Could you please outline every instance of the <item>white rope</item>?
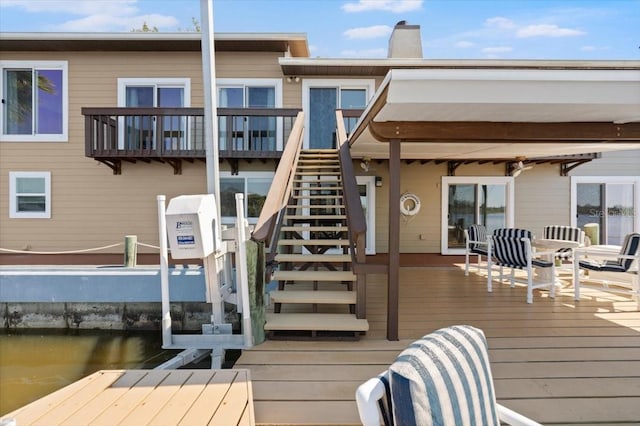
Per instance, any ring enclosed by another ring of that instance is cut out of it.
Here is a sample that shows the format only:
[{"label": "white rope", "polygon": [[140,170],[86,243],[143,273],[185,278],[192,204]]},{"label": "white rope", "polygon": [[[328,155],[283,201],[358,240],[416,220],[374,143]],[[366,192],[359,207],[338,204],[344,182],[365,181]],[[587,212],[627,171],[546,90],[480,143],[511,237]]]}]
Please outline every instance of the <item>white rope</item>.
[{"label": "white rope", "polygon": [[1,251],[12,253],[33,254],[41,254],[45,255],[50,254],[74,254],[102,250],[115,247],[124,244],[122,243],[118,243],[114,244],[101,247],[93,248],[78,250],[62,251],[52,252],[44,252],[25,250],[16,250],[10,249],[0,248],[0,252]]},{"label": "white rope", "polygon": [[139,242],[137,242],[137,245],[149,248],[152,248],[158,250],[161,248],[158,246],[156,246]]}]

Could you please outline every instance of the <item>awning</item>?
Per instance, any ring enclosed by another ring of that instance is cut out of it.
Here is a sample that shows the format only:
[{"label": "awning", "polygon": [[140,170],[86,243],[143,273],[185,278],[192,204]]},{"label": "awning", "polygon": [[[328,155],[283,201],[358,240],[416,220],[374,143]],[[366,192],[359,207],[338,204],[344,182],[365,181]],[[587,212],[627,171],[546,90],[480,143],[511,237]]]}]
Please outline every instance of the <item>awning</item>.
[{"label": "awning", "polygon": [[383,142],[402,141],[402,159],[512,159],[518,157],[531,158],[633,149],[640,149],[640,61],[629,61],[625,69],[393,69],[388,73],[351,134],[350,141],[352,157],[388,158],[390,148]]}]

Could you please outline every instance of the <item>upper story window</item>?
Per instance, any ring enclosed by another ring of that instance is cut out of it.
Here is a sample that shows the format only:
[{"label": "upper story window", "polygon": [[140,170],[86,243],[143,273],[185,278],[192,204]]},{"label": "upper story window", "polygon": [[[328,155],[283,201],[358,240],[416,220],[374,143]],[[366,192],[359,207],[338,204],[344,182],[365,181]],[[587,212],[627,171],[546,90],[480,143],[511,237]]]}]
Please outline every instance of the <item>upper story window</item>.
[{"label": "upper story window", "polygon": [[[335,113],[336,109],[351,110],[363,110],[374,93],[375,80],[370,79],[303,79],[303,108],[306,112],[305,117],[306,124],[305,129],[305,147],[317,149],[336,148],[336,122]],[[358,118],[352,117],[344,117],[347,134],[355,125]]]},{"label": "upper story window", "polygon": [[2,81],[0,87],[2,101],[1,128],[0,141],[34,141],[38,142],[57,141],[67,141],[68,115],[68,96],[67,71],[68,65],[66,61],[0,61],[1,77]]},{"label": "upper story window", "polygon": [[51,176],[50,172],[9,172],[10,188],[10,207],[9,218],[51,218]]},{"label": "upper story window", "polygon": [[[259,117],[229,116],[220,118],[218,124],[220,150],[247,151],[271,151],[283,149],[281,140],[282,128],[282,121],[272,117]],[[282,108],[282,81],[278,79],[217,79],[217,94],[218,106],[222,108]]]}]

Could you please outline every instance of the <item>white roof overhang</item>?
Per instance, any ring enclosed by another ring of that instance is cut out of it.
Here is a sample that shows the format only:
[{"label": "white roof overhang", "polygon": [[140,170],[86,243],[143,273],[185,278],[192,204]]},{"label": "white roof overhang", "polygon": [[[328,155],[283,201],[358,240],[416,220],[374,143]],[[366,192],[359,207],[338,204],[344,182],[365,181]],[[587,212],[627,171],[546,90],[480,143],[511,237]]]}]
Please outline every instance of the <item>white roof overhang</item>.
[{"label": "white roof overhang", "polygon": [[385,142],[402,142],[402,159],[512,159],[516,157],[533,158],[632,149],[640,149],[640,62],[631,61],[627,69],[391,69],[350,135],[352,157],[387,158],[389,149]]}]

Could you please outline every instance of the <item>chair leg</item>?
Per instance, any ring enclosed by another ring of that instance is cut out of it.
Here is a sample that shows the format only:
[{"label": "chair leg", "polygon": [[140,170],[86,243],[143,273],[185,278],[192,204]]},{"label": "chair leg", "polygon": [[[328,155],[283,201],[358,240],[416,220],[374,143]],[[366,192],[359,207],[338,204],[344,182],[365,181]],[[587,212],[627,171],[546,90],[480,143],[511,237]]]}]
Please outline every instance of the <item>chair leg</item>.
[{"label": "chair leg", "polygon": [[556,282],[556,274],[555,267],[552,263],[551,270],[551,281],[550,294],[550,298],[555,298]]},{"label": "chair leg", "polygon": [[487,281],[487,291],[491,293],[492,291],[492,272],[491,263],[489,259],[488,258],[488,263],[487,270],[488,268]]},{"label": "chair leg", "polygon": [[465,253],[465,276],[468,276],[469,274],[469,254],[468,249]]},{"label": "chair leg", "polygon": [[579,301],[580,299],[580,269],[577,257],[574,261],[574,275],[573,279],[574,293],[574,301]]},{"label": "chair leg", "polygon": [[533,292],[532,294],[533,286],[533,277],[532,279],[533,272],[530,268],[528,271],[527,269],[527,301],[528,305],[533,303]]},{"label": "chair leg", "polygon": [[513,288],[515,287],[515,268],[511,268],[510,283],[510,287]]}]

